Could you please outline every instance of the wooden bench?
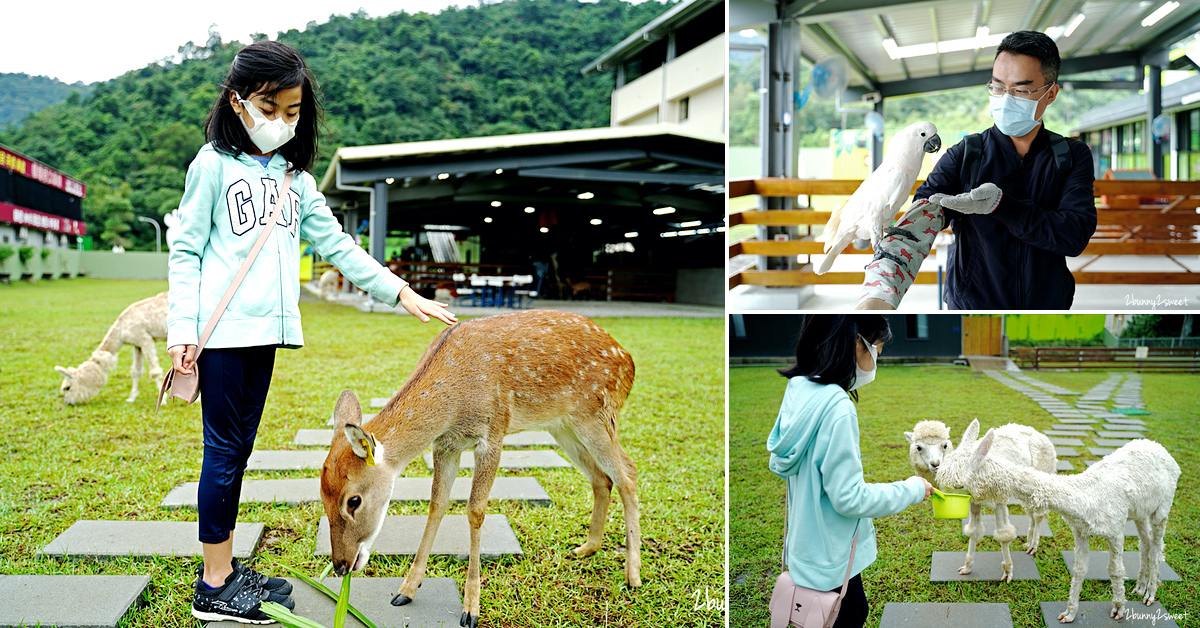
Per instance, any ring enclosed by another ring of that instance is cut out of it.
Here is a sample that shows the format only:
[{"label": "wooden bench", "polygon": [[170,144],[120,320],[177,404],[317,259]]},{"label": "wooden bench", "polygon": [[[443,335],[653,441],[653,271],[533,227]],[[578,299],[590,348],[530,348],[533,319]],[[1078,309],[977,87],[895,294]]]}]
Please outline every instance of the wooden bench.
[{"label": "wooden bench", "polygon": [[1137,358],[1135,347],[1029,347],[1027,348],[1010,348],[1010,357],[1019,368],[1088,370],[1103,369],[1133,370],[1140,372],[1200,372],[1200,348],[1148,348],[1146,358]]},{"label": "wooden bench", "polygon": [[[1166,257],[1180,266],[1181,272],[1105,272],[1084,270],[1094,259],[1072,272],[1077,284],[1200,284],[1200,275],[1173,259],[1172,255],[1200,255],[1200,241],[1196,241],[1195,227],[1200,225],[1200,181],[1096,180],[1094,187],[1095,197],[1157,197],[1167,201],[1117,209],[1097,204],[1098,228],[1082,255],[1141,255]],[[811,226],[826,224],[831,212],[808,209],[786,210],[748,210],[729,214],[728,225],[804,226],[807,233],[799,239],[779,242],[748,238],[730,244],[728,250],[730,259],[740,254],[784,257],[823,254],[825,244],[814,239]],[[728,189],[731,198],[754,195],[772,197],[850,195],[860,186],[860,180],[823,180],[767,178],[730,181]],[[739,285],[794,286],[821,284],[862,284],[864,272],[832,272],[816,276],[811,261],[796,270],[744,270],[729,277],[729,289]],[[937,274],[926,272],[917,274],[916,284],[937,284]],[[874,251],[849,248],[849,253],[874,255]],[[916,181],[913,193],[924,181]]]}]

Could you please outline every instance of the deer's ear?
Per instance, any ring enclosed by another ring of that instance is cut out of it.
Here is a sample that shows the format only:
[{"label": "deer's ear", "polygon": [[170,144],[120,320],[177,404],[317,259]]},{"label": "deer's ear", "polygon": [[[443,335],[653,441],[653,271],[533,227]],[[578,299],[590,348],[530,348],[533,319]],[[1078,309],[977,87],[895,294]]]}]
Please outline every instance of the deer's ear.
[{"label": "deer's ear", "polygon": [[365,460],[368,466],[376,466],[376,458],[377,454],[382,458],[382,446],[378,444],[373,435],[365,431],[356,425],[346,425],[343,430],[346,437],[354,453]]},{"label": "deer's ear", "polygon": [[60,373],[60,374],[69,379],[74,379],[74,368],[68,368],[59,366],[55,366],[54,368],[56,372]]},{"label": "deer's ear", "polygon": [[334,426],[361,425],[362,419],[362,412],[360,404],[353,392],[349,390],[344,390],[336,402],[334,410]]}]

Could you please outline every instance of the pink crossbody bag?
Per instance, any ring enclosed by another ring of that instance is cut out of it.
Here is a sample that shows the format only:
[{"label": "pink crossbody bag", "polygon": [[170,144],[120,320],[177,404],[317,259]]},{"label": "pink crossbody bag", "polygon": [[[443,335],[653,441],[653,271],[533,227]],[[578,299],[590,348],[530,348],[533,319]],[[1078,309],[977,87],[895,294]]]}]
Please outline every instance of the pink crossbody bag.
[{"label": "pink crossbody bag", "polygon": [[[194,359],[198,361],[199,356],[223,313],[242,282],[266,241],[274,229],[284,197],[290,190],[293,173],[287,172],[284,179],[282,191],[277,197],[276,203],[272,206],[266,225],[262,228],[258,237],[221,299],[198,339],[197,349]],[[199,397],[199,379],[198,368],[194,363],[191,375],[180,374],[172,368],[168,371],[163,380],[156,403],[156,412],[168,397],[179,398],[189,404],[194,402]]]},{"label": "pink crossbody bag", "polygon": [[[830,591],[819,591],[793,584],[787,564],[787,517],[785,513],[785,539],[783,557],[782,573],[776,580],[769,603],[770,619],[770,628],[786,628],[793,626],[800,628],[832,628],[837,619],[842,601],[845,595],[850,577],[857,542],[858,524],[856,526],[849,562],[841,589],[841,593]],[[788,503],[790,506],[790,484],[788,494]]]}]

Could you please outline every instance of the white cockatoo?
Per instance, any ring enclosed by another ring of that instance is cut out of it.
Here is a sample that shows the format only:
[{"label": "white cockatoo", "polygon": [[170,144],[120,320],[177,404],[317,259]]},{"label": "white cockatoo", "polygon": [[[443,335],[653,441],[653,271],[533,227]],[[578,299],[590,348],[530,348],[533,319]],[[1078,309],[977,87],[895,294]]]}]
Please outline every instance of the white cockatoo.
[{"label": "white cockatoo", "polygon": [[845,203],[833,211],[822,235],[816,240],[825,242],[825,257],[815,273],[820,274],[826,273],[839,253],[855,239],[870,239],[873,248],[878,244],[885,226],[890,225],[908,198],[920,170],[924,154],[936,152],[942,146],[935,125],[929,122],[917,122],[896,133],[879,167],[869,175]]}]

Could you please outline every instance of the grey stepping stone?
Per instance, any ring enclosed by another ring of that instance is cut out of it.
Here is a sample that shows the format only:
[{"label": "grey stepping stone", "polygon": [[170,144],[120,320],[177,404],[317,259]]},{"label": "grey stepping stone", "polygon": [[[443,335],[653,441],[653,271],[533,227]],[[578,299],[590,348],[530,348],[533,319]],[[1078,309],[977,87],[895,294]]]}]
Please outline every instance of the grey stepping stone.
[{"label": "grey stepping stone", "polygon": [[[417,596],[407,605],[395,608],[390,602],[403,582],[403,578],[352,577],[350,588],[350,603],[381,628],[436,628],[458,626],[463,607],[456,580],[452,578],[424,578]],[[337,602],[297,578],[286,578],[294,587],[290,596],[295,602],[294,613],[311,619],[325,626],[333,626]],[[206,623],[207,628],[245,628],[246,624],[228,621]],[[335,592],[340,591],[341,578],[328,578],[322,583]],[[365,628],[354,616],[349,615],[344,625],[348,628]]]},{"label": "grey stepping stone", "polygon": [[1079,437],[1092,436],[1091,432],[1079,430],[1046,430],[1042,432],[1049,437]]},{"label": "grey stepping stone", "polygon": [[254,450],[247,463],[247,470],[256,471],[305,470],[320,469],[328,455],[328,451],[288,451]]},{"label": "grey stepping stone", "polygon": [[[1009,514],[1010,523],[1017,529],[1017,535],[1021,537],[1025,537],[1029,529],[1031,518],[1027,515]],[[994,514],[983,514],[981,517],[981,523],[983,527],[985,538],[994,535],[996,527]],[[1039,527],[1039,537],[1052,537],[1053,534],[1048,524],[1048,520],[1043,518]],[[963,519],[963,535],[966,535],[965,528],[967,519]]]},{"label": "grey stepping stone", "polygon": [[1062,460],[1057,460],[1056,463],[1056,471],[1075,471],[1075,466],[1068,461]]},{"label": "grey stepping stone", "polygon": [[[966,552],[951,552],[935,551],[932,556],[930,578],[930,582],[967,581],[999,581],[1004,574],[1001,566],[1002,552],[998,551],[976,552],[971,574],[960,574],[957,569],[964,564]],[[1023,552],[1013,551],[1009,548],[1013,563],[1013,580],[1040,580],[1040,574],[1032,557]]]},{"label": "grey stepping stone", "polygon": [[[1178,624],[1170,617],[1159,601],[1148,607],[1139,600],[1130,599],[1126,604],[1128,616],[1120,621],[1113,620],[1110,616],[1112,605],[1111,601],[1096,602],[1080,601],[1074,621],[1068,624],[1060,623],[1058,616],[1067,609],[1067,601],[1039,602],[1044,622],[1047,628],[1060,628],[1064,626],[1075,628],[1178,628]],[[1127,595],[1132,596],[1132,592],[1127,590]]]},{"label": "grey stepping stone", "polygon": [[1087,460],[1089,461],[1084,461],[1084,464],[1089,467],[1093,465],[1094,463],[1099,461],[1093,460]]},{"label": "grey stepping stone", "polygon": [[1060,446],[1055,446],[1056,457],[1075,457],[1080,455],[1076,450],[1070,447]]},{"label": "grey stepping stone", "polygon": [[1112,439],[1096,438],[1094,441],[1096,445],[1103,447],[1114,447],[1118,448],[1132,441],[1125,439]]},{"label": "grey stepping stone", "polygon": [[1127,431],[1097,431],[1098,436],[1106,438],[1135,439],[1143,438],[1143,435],[1137,432]]},{"label": "grey stepping stone", "polygon": [[390,397],[388,398],[371,398],[369,401],[369,408],[384,408],[391,399]]},{"label": "grey stepping stone", "polygon": [[[198,538],[198,523],[166,521],[104,521],[82,520],[76,522],[42,549],[38,556],[106,559],[131,556],[202,556],[202,546]],[[233,532],[233,556],[246,560],[252,556],[264,532],[264,524],[239,522]]]},{"label": "grey stepping stone", "polygon": [[[1108,569],[1109,556],[1107,550],[1089,550],[1088,571],[1084,580],[1109,580]],[[1122,557],[1124,562],[1127,580],[1137,578],[1140,561],[1140,552],[1136,551],[1124,551]],[[1180,576],[1165,561],[1160,564],[1160,581],[1181,581]],[[1074,575],[1074,550],[1067,550],[1062,552],[1063,559],[1067,565],[1069,574]],[[1128,524],[1134,522],[1128,521],[1126,530],[1128,530]]]},{"label": "grey stepping stone", "polygon": [[1094,455],[1102,457],[1107,455],[1116,451],[1116,448],[1089,447],[1088,451]]},{"label": "grey stepping stone", "polygon": [[[301,478],[303,479],[251,480],[243,482],[240,503],[273,503],[296,505],[321,501],[319,478]],[[541,506],[549,506],[550,497],[534,477],[496,477],[490,493],[490,500],[522,501]],[[391,501],[429,501],[433,478],[419,478],[397,478],[393,487]],[[196,508],[198,483],[185,483],[173,489],[164,499],[161,506],[165,508]],[[460,477],[455,479],[449,500],[464,502],[469,498],[471,477]]]},{"label": "grey stepping stone", "polygon": [[1132,424],[1126,425],[1119,423],[1106,423],[1100,426],[1100,429],[1105,430],[1110,430],[1132,432],[1146,432],[1151,429],[1143,425],[1136,425]]},{"label": "grey stepping stone", "polygon": [[1065,424],[1070,424],[1071,429],[1087,429],[1080,426],[1086,424],[1093,424],[1098,422],[1097,420],[1090,418],[1064,418],[1059,421]]},{"label": "grey stepping stone", "polygon": [[1111,418],[1107,419],[1107,423],[1113,424],[1130,425],[1136,425],[1145,426],[1146,424],[1145,420],[1127,418],[1122,415],[1118,415]]},{"label": "grey stepping stone", "polygon": [[149,587],[149,575],[0,575],[0,627],[37,626],[53,626],[79,628],[115,628],[134,604],[143,605],[143,594]]},{"label": "grey stepping stone", "polygon": [[1051,430],[1064,430],[1069,431],[1088,430],[1090,431],[1096,429],[1090,425],[1083,424],[1077,425],[1060,425],[1051,425]]},{"label": "grey stepping stone", "polygon": [[1093,418],[1103,419],[1107,421],[1112,421],[1121,418],[1125,415],[1108,412],[1097,412],[1092,414]]},{"label": "grey stepping stone", "polygon": [[[551,450],[502,450],[500,460],[500,467],[506,469],[555,468],[565,468],[573,466],[555,451]],[[464,469],[475,469],[474,453],[468,451],[461,454],[459,468]],[[426,464],[431,470],[433,467],[433,452],[425,452],[424,458]]]},{"label": "grey stepping stone", "polygon": [[[375,414],[363,414],[362,421],[364,423],[368,422],[376,416]],[[335,424],[335,420],[332,416],[327,420],[326,425],[329,427],[333,427]]]},{"label": "grey stepping stone", "polygon": [[1084,446],[1084,442],[1077,438],[1049,438],[1050,442],[1055,445],[1070,446],[1077,446],[1081,447]]},{"label": "grey stepping stone", "polygon": [[[427,520],[427,515],[386,515],[383,524],[372,548],[372,555],[401,556],[414,556],[417,552]],[[481,528],[480,557],[485,560],[512,555],[523,555],[523,551],[505,515],[488,514]],[[431,555],[448,555],[464,561],[469,558],[470,546],[470,531],[467,515],[445,515],[441,521],[431,551]],[[331,552],[328,518],[323,516],[319,524],[315,555],[320,557],[329,556]]]},{"label": "grey stepping stone", "polygon": [[1008,603],[905,603],[887,602],[885,606],[878,628],[960,628],[966,626],[974,628],[1012,628],[1012,617]]},{"label": "grey stepping stone", "polygon": [[[547,431],[524,431],[506,435],[503,442],[504,447],[554,446],[558,444]],[[300,429],[292,443],[298,446],[320,446],[328,448],[332,442],[333,434],[333,429]]]}]

